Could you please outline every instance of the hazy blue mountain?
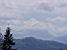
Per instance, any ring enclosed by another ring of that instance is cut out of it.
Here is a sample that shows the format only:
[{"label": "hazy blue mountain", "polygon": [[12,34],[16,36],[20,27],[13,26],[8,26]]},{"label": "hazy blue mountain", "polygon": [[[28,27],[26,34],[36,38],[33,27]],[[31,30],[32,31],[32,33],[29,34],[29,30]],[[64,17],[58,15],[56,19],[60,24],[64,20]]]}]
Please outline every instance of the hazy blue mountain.
[{"label": "hazy blue mountain", "polygon": [[63,36],[54,38],[54,40],[62,42],[66,44],[67,44],[67,35]]},{"label": "hazy blue mountain", "polygon": [[67,50],[67,45],[54,41],[44,40],[36,39],[32,37],[28,37],[24,39],[18,39],[14,40],[16,41],[16,46],[17,50],[59,50],[61,47],[63,50]]}]

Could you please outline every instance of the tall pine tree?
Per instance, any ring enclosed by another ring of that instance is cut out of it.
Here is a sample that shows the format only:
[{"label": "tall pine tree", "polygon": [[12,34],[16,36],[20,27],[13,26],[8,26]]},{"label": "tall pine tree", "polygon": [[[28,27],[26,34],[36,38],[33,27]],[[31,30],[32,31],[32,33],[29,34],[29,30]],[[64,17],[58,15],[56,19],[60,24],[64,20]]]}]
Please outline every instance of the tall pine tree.
[{"label": "tall pine tree", "polygon": [[16,45],[15,44],[13,41],[12,33],[11,35],[10,32],[10,28],[8,27],[7,26],[6,33],[4,36],[4,39],[3,43],[2,50],[15,50],[17,49],[13,49],[12,46],[12,45]]}]

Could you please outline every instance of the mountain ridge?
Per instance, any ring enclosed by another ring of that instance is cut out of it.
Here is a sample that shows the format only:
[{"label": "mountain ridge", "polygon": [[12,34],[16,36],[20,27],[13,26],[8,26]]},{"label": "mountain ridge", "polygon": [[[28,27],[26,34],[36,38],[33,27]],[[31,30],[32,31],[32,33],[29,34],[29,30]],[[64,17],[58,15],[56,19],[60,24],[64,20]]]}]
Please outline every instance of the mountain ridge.
[{"label": "mountain ridge", "polygon": [[18,48],[18,50],[58,50],[62,48],[63,50],[67,50],[67,45],[56,41],[44,40],[37,39],[33,37],[26,37],[26,38],[19,40],[16,39],[15,41],[16,43],[16,48]]}]

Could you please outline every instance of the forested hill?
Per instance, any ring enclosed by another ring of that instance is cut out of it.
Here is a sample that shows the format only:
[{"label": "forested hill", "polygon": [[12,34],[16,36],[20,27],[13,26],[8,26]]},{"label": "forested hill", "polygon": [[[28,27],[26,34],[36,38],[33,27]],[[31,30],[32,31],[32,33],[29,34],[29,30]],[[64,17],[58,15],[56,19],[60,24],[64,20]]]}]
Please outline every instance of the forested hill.
[{"label": "forested hill", "polygon": [[64,49],[62,50],[67,50],[67,45],[54,41],[44,40],[36,39],[32,37],[28,37],[24,39],[18,39],[14,40],[16,41],[16,46],[17,50],[59,50]]}]

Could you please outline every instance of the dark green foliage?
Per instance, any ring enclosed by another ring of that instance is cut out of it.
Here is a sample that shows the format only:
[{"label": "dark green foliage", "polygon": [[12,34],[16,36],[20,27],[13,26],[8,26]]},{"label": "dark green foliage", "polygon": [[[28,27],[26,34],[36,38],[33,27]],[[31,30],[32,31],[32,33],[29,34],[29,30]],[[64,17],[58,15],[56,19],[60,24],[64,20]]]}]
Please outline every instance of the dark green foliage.
[{"label": "dark green foliage", "polygon": [[13,43],[13,38],[11,33],[10,35],[10,29],[11,28],[7,27],[6,32],[5,36],[4,34],[4,39],[3,43],[2,50],[16,50],[12,48],[12,45],[15,45],[14,41]]}]

